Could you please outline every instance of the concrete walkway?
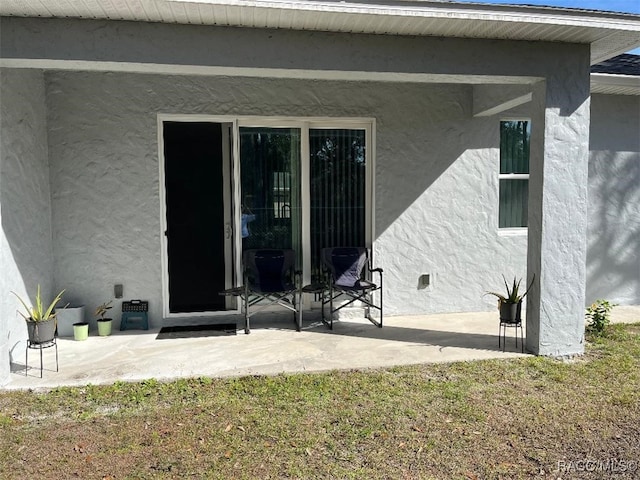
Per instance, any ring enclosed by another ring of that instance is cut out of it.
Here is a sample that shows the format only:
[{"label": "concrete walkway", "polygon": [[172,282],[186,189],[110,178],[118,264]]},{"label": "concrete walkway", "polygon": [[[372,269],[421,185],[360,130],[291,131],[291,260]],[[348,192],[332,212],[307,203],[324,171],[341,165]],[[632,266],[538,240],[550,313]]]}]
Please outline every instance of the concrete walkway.
[{"label": "concrete walkway", "polygon": [[[306,315],[303,332],[296,332],[290,315],[255,316],[252,320],[251,335],[245,335],[239,320],[237,334],[183,338],[158,339],[158,329],[146,331],[138,330],[116,331],[109,337],[99,337],[94,331],[86,341],[75,341],[71,338],[59,338],[59,372],[55,372],[55,349],[44,349],[44,373],[40,379],[39,351],[29,350],[29,367],[25,376],[24,351],[17,352],[7,389],[44,389],[53,387],[111,383],[117,380],[134,381],[152,378],[160,380],[199,376],[220,377],[318,371],[338,369],[358,369],[438,362],[447,362],[523,356],[519,344],[516,350],[513,328],[507,332],[506,352],[498,348],[498,323],[495,313],[472,313],[386,317],[383,329],[377,328],[364,319],[335,321],[332,331],[319,322],[316,314]],[[640,322],[640,307],[616,307],[612,314],[613,321]],[[218,322],[229,322],[228,317]]]}]

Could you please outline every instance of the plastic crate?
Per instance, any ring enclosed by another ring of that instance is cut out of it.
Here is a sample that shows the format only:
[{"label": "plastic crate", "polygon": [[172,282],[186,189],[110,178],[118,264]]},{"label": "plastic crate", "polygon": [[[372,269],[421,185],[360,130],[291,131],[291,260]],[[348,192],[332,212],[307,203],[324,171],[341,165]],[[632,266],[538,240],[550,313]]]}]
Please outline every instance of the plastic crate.
[{"label": "plastic crate", "polygon": [[136,300],[122,301],[122,315],[121,319],[120,330],[125,330],[129,328],[142,328],[146,330],[149,328],[148,321],[148,301]]},{"label": "plastic crate", "polygon": [[122,306],[122,312],[148,312],[148,301],[136,300],[132,300],[130,301],[123,301]]}]

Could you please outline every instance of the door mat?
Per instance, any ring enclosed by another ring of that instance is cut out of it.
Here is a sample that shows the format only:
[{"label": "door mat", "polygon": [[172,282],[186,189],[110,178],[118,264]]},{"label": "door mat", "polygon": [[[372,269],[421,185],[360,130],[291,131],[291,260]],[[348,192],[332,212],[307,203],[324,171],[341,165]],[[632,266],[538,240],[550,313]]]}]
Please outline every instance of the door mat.
[{"label": "door mat", "polygon": [[193,325],[162,327],[156,338],[157,340],[164,339],[193,338],[202,337],[221,336],[236,335],[237,325],[236,323],[229,323],[225,324],[215,324]]}]

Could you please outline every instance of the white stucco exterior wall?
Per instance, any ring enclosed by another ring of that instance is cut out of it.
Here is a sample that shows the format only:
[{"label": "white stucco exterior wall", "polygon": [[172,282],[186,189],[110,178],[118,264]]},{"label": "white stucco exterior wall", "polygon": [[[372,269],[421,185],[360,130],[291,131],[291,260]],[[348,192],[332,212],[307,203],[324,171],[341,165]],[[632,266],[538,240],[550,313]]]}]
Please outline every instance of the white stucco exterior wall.
[{"label": "white stucco exterior wall", "polygon": [[[360,83],[214,77],[191,77],[72,72],[47,74],[56,285],[69,290],[69,299],[87,304],[89,309],[111,297],[114,283],[124,283],[125,297],[149,299],[152,323],[158,326],[161,316],[160,197],[157,134],[157,113],[226,115],[372,117],[377,121],[375,262],[385,268],[385,302],[387,314],[401,314],[485,310],[494,308],[494,300],[483,296],[484,290],[501,287],[501,274],[525,276],[526,237],[500,237],[497,227],[499,118],[471,118],[471,87],[462,85],[424,85],[369,82],[365,90]],[[418,289],[418,277],[425,272],[435,276],[432,289]]]},{"label": "white stucco exterior wall", "polygon": [[[92,307],[111,297],[113,283],[125,284],[125,298],[143,297],[151,301],[152,322],[160,322],[160,209],[156,118],[159,113],[295,117],[318,116],[376,118],[375,225],[375,257],[387,273],[386,305],[388,314],[491,309],[495,302],[481,293],[501,286],[501,275],[525,276],[524,251],[529,278],[535,273],[539,282],[528,298],[529,349],[546,355],[580,353],[585,283],[589,98],[588,46],[571,44],[260,30],[131,23],[11,18],[3,23],[2,55],[20,65],[34,58],[54,69],[46,75],[49,129],[56,286],[70,288],[70,299]],[[498,177],[498,116],[473,118],[473,83],[541,83],[530,105],[534,126],[528,244],[526,237],[501,237],[497,231]],[[56,73],[58,68],[143,71],[151,74],[115,73]],[[426,272],[434,277],[432,289],[418,290],[418,277]],[[164,76],[181,68],[204,76]],[[314,73],[333,80],[315,81]]]},{"label": "white stucco exterior wall", "polygon": [[584,318],[586,266],[587,206],[590,107],[589,78],[589,50],[577,48],[575,54],[556,62],[552,74],[535,88],[532,102],[533,124],[539,127],[532,130],[529,192],[528,277],[537,276],[530,294],[527,305],[527,348],[535,354],[552,356],[569,356],[584,352]]},{"label": "white stucco exterior wall", "polygon": [[623,305],[640,305],[640,96],[610,95],[592,95],[591,108],[589,181],[589,221],[587,267],[587,304],[601,298]]},{"label": "white stucco exterior wall", "polygon": [[0,69],[0,224],[0,333],[0,385],[7,382],[10,370],[10,361],[23,365],[27,334],[25,322],[17,313],[19,302],[10,292],[14,291],[21,296],[33,299],[38,283],[42,287],[43,299],[51,299],[53,287],[53,256],[51,236],[51,217],[46,118],[46,103],[43,72],[36,70],[16,70]]}]

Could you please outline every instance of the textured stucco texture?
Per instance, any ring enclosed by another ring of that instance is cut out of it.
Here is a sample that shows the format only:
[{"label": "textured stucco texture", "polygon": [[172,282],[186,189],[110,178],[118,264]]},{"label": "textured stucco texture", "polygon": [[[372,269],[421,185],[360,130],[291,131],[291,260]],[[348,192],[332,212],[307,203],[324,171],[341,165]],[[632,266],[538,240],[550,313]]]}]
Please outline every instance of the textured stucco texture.
[{"label": "textured stucco texture", "polygon": [[[423,85],[371,83],[366,90],[356,83],[238,78],[175,77],[106,73],[48,73],[50,151],[56,284],[67,287],[72,301],[94,305],[109,297],[115,282],[124,284],[126,298],[148,298],[153,324],[161,322],[161,292],[160,191],[157,114],[255,115],[289,117],[319,116],[376,118],[375,213],[375,257],[385,271],[385,301],[387,314],[401,314],[485,310],[495,306],[482,292],[500,287],[501,274],[525,276],[526,236],[501,237],[497,228],[499,119],[471,118],[471,87],[463,85]],[[418,278],[425,273],[431,274],[434,282],[429,289],[418,289]]]},{"label": "textured stucco texture", "polygon": [[640,96],[604,95],[592,95],[591,111],[589,183],[589,224],[587,270],[587,303],[603,298],[622,305],[640,305]]},{"label": "textured stucco texture", "polygon": [[[42,283],[50,295],[54,289],[67,289],[66,301],[87,306],[87,321],[96,305],[112,298],[114,284],[124,284],[124,297],[149,299],[151,325],[162,325],[162,304],[161,181],[159,159],[158,114],[209,115],[229,120],[241,116],[290,119],[322,117],[375,119],[374,226],[375,265],[385,268],[385,313],[390,315],[493,310],[496,302],[484,291],[502,289],[502,279],[538,274],[528,308],[528,346],[535,352],[549,355],[581,353],[586,280],[592,281],[592,266],[605,246],[594,228],[588,238],[590,264],[587,269],[587,221],[611,220],[610,196],[593,194],[616,173],[595,165],[600,157],[592,152],[589,171],[589,112],[588,47],[538,44],[530,42],[479,42],[472,45],[463,40],[424,39],[422,46],[442,46],[435,49],[403,49],[417,39],[385,39],[388,56],[362,57],[363,52],[382,37],[360,38],[339,35],[282,33],[274,39],[299,39],[292,49],[313,45],[326,68],[373,70],[450,75],[463,83],[356,82],[352,81],[69,71],[3,71],[2,126],[2,260],[11,262],[6,288],[33,290],[34,284]],[[534,86],[533,101],[503,114],[530,117],[533,122],[529,239],[526,232],[508,235],[498,230],[499,116],[473,117],[474,107],[491,111],[491,99],[462,79],[468,74],[485,75],[486,83],[499,83],[498,75],[528,75],[532,82],[548,77]],[[191,45],[189,36],[214,30],[147,26],[157,36],[164,31],[181,38],[178,46],[160,50],[149,42],[142,48],[91,51],[74,40],[75,50],[53,45],[46,53],[55,56],[56,52],[116,61],[157,61],[182,53],[179,46]],[[201,50],[191,64],[227,65],[231,58],[245,66],[264,66],[278,49],[259,59],[247,38],[258,38],[266,32],[246,31],[236,56],[227,53],[217,60]],[[605,293],[635,302],[623,284],[633,278],[633,267],[610,273]],[[638,154],[604,145],[600,150],[614,156],[615,167],[633,170]],[[627,221],[638,223],[633,194],[618,197]],[[637,235],[619,253],[624,262],[637,260]],[[273,67],[292,68],[295,55],[270,62]],[[617,109],[603,102],[594,104],[605,118]],[[215,30],[218,39],[235,37],[237,30]],[[420,289],[419,277],[429,273],[431,286]],[[28,39],[8,45],[17,48],[34,47]],[[340,45],[338,63],[326,45]],[[2,313],[11,313],[15,306],[1,303]],[[469,61],[451,61],[453,50]],[[26,217],[37,223],[26,228],[20,220]],[[603,127],[592,137],[607,140]],[[28,232],[30,239],[22,244],[17,239]],[[119,318],[119,301],[111,316]],[[92,22],[70,25],[82,29]]]},{"label": "textured stucco texture", "polygon": [[0,385],[7,381],[11,362],[17,359],[23,362],[27,336],[25,322],[17,312],[22,309],[12,291],[24,298],[33,299],[39,284],[44,299],[50,299],[53,287],[53,259],[47,137],[45,86],[43,72],[35,70],[16,70],[0,69],[0,306]]},{"label": "textured stucco texture", "polygon": [[545,80],[544,88],[538,84],[534,90],[532,103],[533,125],[545,126],[532,130],[529,193],[529,228],[528,273],[538,275],[530,296],[540,301],[530,301],[527,306],[527,345],[533,353],[552,356],[581,354],[584,350],[584,313],[586,270],[587,188],[589,149],[588,143],[590,106],[588,55],[583,51],[556,64],[552,74]]}]

